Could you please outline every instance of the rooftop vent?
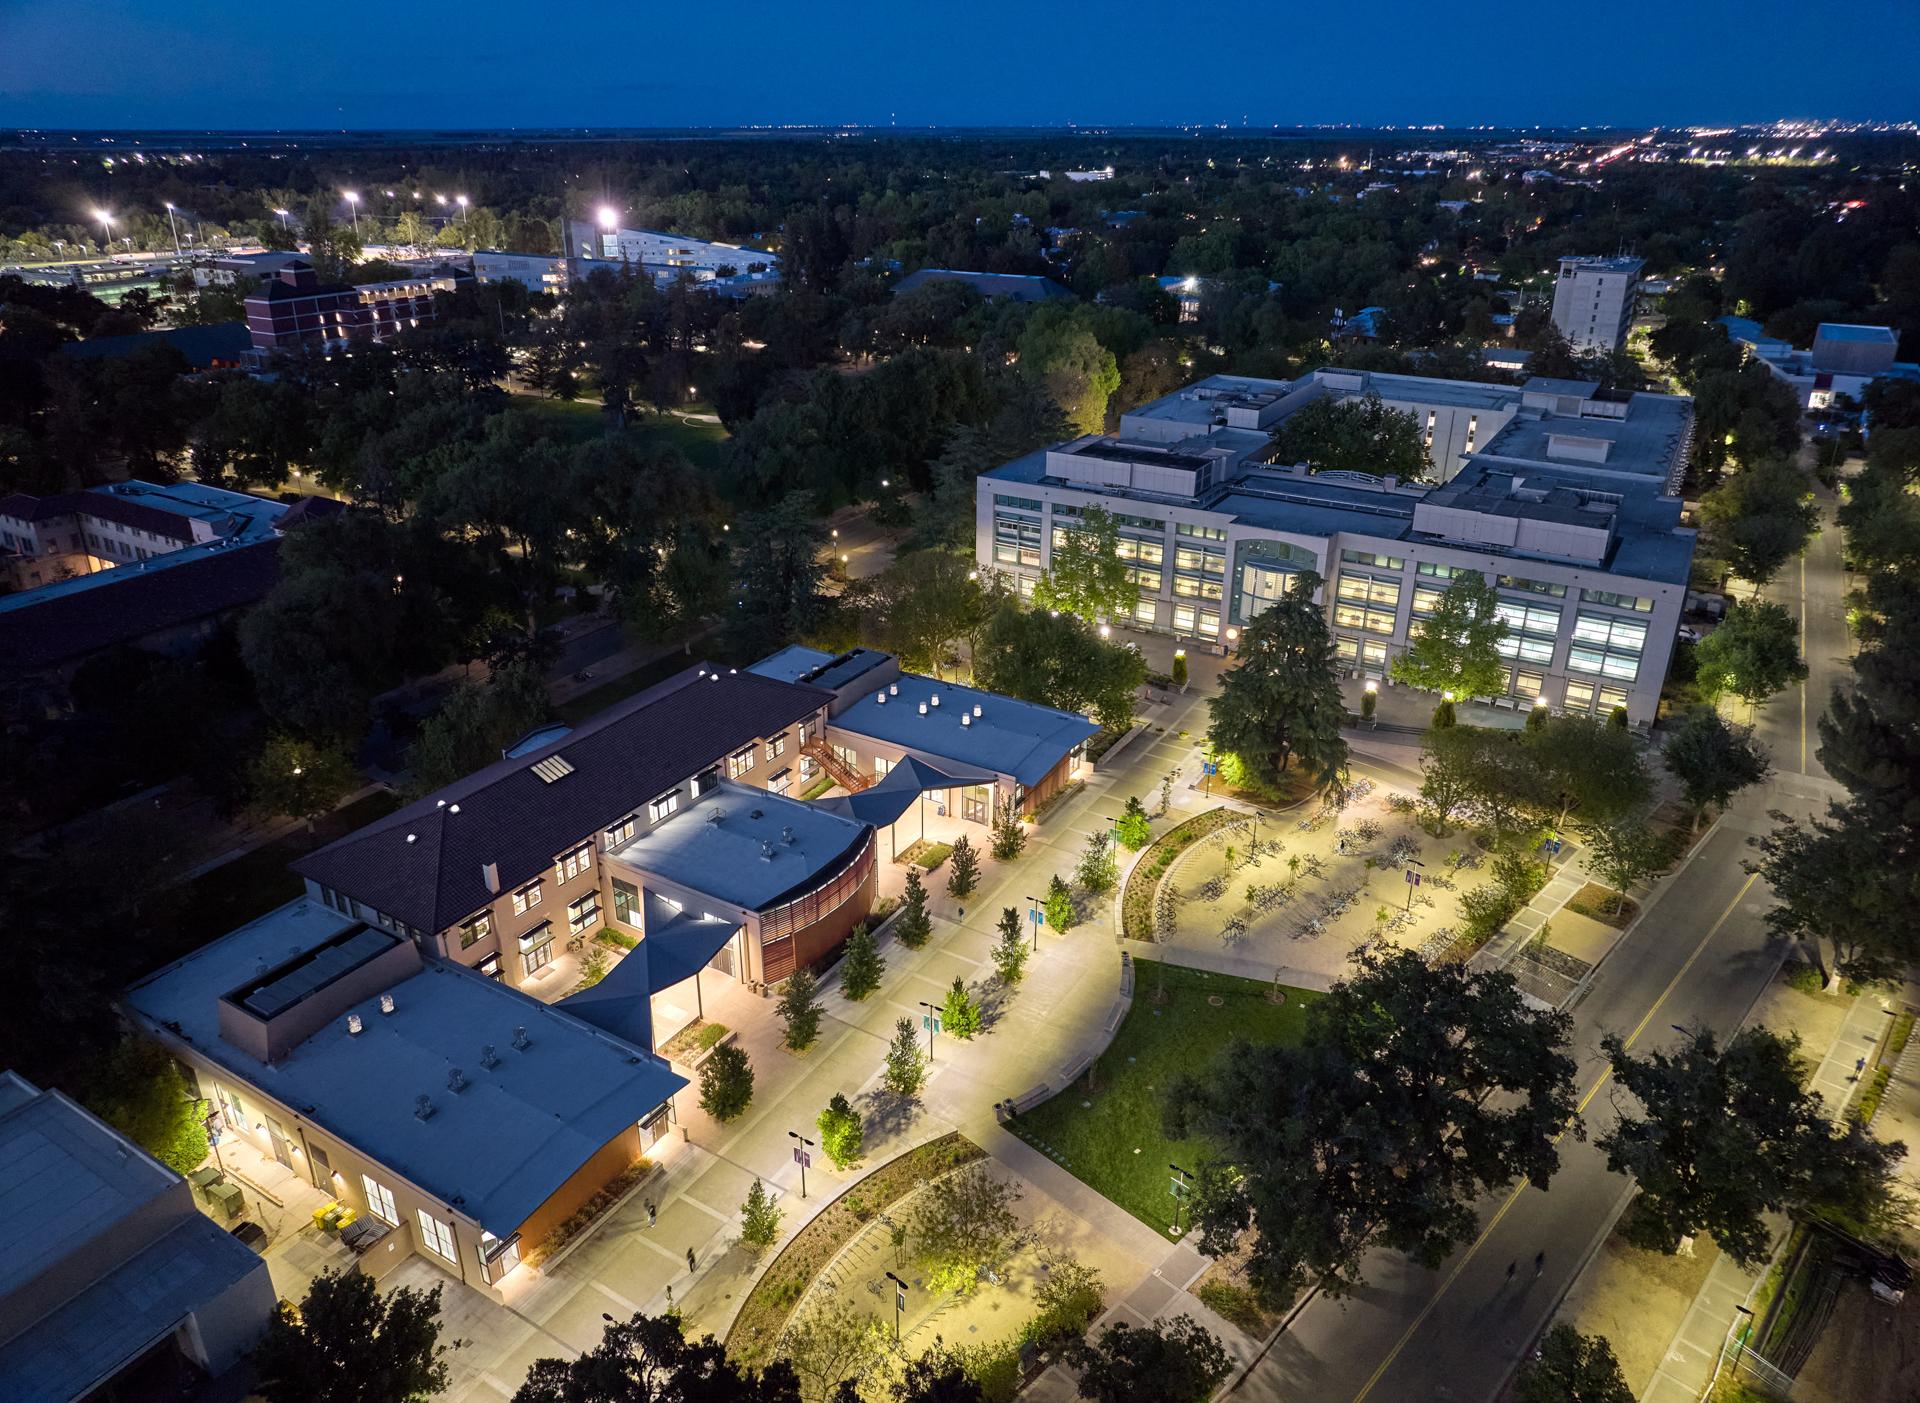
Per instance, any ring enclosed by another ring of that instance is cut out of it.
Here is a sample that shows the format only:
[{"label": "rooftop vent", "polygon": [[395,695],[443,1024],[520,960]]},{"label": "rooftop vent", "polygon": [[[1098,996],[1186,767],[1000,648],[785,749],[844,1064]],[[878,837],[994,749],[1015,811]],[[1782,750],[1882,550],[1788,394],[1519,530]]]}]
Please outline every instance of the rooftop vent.
[{"label": "rooftop vent", "polygon": [[482,1067],[490,1069],[496,1067],[499,1061],[493,1044],[484,1044],[481,1051],[480,1060]]},{"label": "rooftop vent", "polygon": [[884,689],[876,694],[876,700],[878,705],[884,705],[887,699],[888,694]]},{"label": "rooftop vent", "polygon": [[972,717],[967,713],[963,712],[960,719],[963,727],[970,726]]},{"label": "rooftop vent", "polygon": [[551,784],[573,772],[574,767],[563,757],[554,754],[540,761],[531,767],[534,774],[547,784]]},{"label": "rooftop vent", "polygon": [[930,704],[934,707],[938,707],[940,700],[939,694],[935,693],[930,696]]},{"label": "rooftop vent", "polygon": [[926,702],[919,703],[918,713],[923,716],[927,715],[929,708]]},{"label": "rooftop vent", "polygon": [[450,1067],[447,1074],[447,1083],[449,1091],[457,1094],[465,1089],[466,1079],[463,1071],[458,1067]]},{"label": "rooftop vent", "polygon": [[410,833],[406,835],[405,841],[409,844],[414,844],[417,840],[417,835]]},{"label": "rooftop vent", "polygon": [[982,715],[982,704],[975,702],[972,707],[972,715],[977,718]]},{"label": "rooftop vent", "polygon": [[887,691],[891,695],[897,696],[899,690],[897,681],[888,685]]},{"label": "rooftop vent", "polygon": [[438,808],[446,808],[448,802],[444,799],[438,799],[436,806]]},{"label": "rooftop vent", "polygon": [[390,993],[382,993],[379,997],[379,1004],[381,1012],[385,1015],[391,1015],[395,1010],[395,1003],[393,997]]},{"label": "rooftop vent", "polygon": [[774,853],[772,844],[763,840],[760,845],[762,861],[773,861]]},{"label": "rooftop vent", "polygon": [[794,832],[791,826],[783,826],[781,833],[781,841],[783,845],[791,846],[795,841],[795,837]]},{"label": "rooftop vent", "polygon": [[483,863],[482,871],[484,883],[490,893],[498,894],[501,889],[498,864],[493,862]]},{"label": "rooftop vent", "polygon": [[753,820],[758,820],[764,817],[764,811],[757,808],[750,811],[749,818]]},{"label": "rooftop vent", "polygon": [[347,1031],[351,1035],[358,1036],[363,1030],[363,1021],[358,1013],[349,1013],[346,1022]]},{"label": "rooftop vent", "polygon": [[512,1045],[516,1050],[525,1051],[530,1048],[530,1039],[524,1026],[516,1026],[513,1033]]},{"label": "rooftop vent", "polygon": [[415,1117],[423,1122],[430,1120],[435,1113],[435,1108],[429,1096],[424,1093],[416,1097],[414,1111]]},{"label": "rooftop vent", "polygon": [[458,803],[454,803],[449,806],[448,811],[451,814],[458,814],[460,811],[460,806]]}]

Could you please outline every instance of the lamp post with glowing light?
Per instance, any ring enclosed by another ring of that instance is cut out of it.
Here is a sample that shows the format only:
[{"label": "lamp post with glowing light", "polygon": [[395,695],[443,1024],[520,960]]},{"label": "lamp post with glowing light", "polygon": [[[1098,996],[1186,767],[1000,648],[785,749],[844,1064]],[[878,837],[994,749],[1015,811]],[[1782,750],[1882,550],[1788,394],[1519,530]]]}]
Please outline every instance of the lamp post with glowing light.
[{"label": "lamp post with glowing light", "polygon": [[175,215],[175,206],[170,202],[166,202],[164,206],[168,214],[170,229],[176,253],[176,257],[180,256],[181,250]]},{"label": "lamp post with glowing light", "polygon": [[1377,680],[1369,678],[1364,682],[1361,709],[1361,715],[1371,729],[1377,726],[1376,717],[1379,685]]},{"label": "lamp post with glowing light", "polygon": [[359,199],[357,192],[351,191],[346,191],[342,193],[350,208],[353,228],[356,238],[360,237],[357,220],[357,214]]},{"label": "lamp post with glowing light", "polygon": [[112,240],[111,229],[113,222],[113,215],[103,209],[95,209],[92,217],[103,225],[103,252],[109,253]]},{"label": "lamp post with glowing light", "polygon": [[465,195],[458,195],[455,200],[461,211],[461,223],[464,234],[468,226],[467,215],[469,200]]},{"label": "lamp post with glowing light", "polygon": [[288,225],[289,211],[284,208],[275,208],[274,212],[279,218],[283,227],[283,231],[288,230]]}]

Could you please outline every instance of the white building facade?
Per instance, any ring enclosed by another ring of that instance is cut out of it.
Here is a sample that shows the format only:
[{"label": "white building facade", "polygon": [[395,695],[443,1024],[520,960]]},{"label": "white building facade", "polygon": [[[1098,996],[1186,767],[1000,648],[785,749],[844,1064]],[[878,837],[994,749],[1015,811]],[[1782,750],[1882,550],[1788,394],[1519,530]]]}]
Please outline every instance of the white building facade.
[{"label": "white building facade", "polygon": [[[1689,401],[1643,394],[1622,405],[1594,400],[1588,387],[1534,381],[1527,389],[1323,369],[1291,383],[1216,376],[1124,416],[1117,436],[1090,436],[1008,463],[978,479],[976,558],[1027,593],[1088,507],[1113,512],[1139,598],[1125,625],[1224,648],[1304,570],[1316,572],[1341,661],[1351,677],[1383,678],[1455,573],[1477,570],[1500,590],[1509,664],[1497,704],[1602,713],[1623,705],[1636,725],[1652,721],[1682,611],[1694,541],[1673,495],[1692,426]],[[1424,426],[1438,486],[1354,473],[1316,473],[1271,462],[1270,430],[1295,409],[1315,397],[1375,394]]]},{"label": "white building facade", "polygon": [[1562,257],[1554,290],[1552,319],[1576,354],[1605,353],[1617,350],[1623,343],[1635,310],[1637,285],[1644,260],[1624,255],[1620,257]]}]

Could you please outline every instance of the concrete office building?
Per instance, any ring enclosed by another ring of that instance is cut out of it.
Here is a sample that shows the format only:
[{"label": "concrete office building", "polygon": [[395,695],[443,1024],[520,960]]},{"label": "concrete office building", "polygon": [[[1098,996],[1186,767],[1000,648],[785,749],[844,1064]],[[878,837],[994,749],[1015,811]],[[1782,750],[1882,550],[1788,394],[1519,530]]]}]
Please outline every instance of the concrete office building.
[{"label": "concrete office building", "polygon": [[[119,567],[139,565],[199,548],[236,545],[273,538],[277,520],[289,509],[283,502],[190,482],[167,484],[133,480],[45,498],[15,493],[0,498],[0,565],[11,588],[23,592],[77,580]],[[29,606],[51,595],[22,593],[0,599],[0,613]]]},{"label": "concrete office building", "polygon": [[569,226],[571,255],[580,260],[596,259],[615,265],[631,265],[645,270],[664,283],[684,274],[701,281],[724,276],[723,269],[738,274],[780,270],[780,255],[762,249],[653,230],[597,227],[586,221],[572,221]]},{"label": "concrete office building", "polygon": [[1759,362],[1792,390],[1804,410],[1826,410],[1843,396],[1858,402],[1870,384],[1882,379],[1905,379],[1920,382],[1920,364],[1897,362],[1898,332],[1887,326],[1828,323],[1818,324],[1811,348],[1797,349],[1784,340],[1766,335],[1759,321],[1737,316],[1722,316],[1718,321],[1751,359]]},{"label": "concrete office building", "polygon": [[[1085,436],[983,473],[978,484],[977,559],[1029,592],[1085,509],[1101,507],[1118,517],[1121,550],[1140,592],[1133,615],[1115,622],[1218,646],[1283,594],[1296,571],[1316,572],[1339,653],[1350,676],[1380,678],[1455,573],[1476,570],[1498,586],[1509,631],[1501,649],[1510,661],[1497,704],[1603,712],[1619,704],[1638,725],[1652,721],[1683,605],[1696,533],[1681,525],[1677,490],[1692,432],[1690,400],[1640,393],[1623,402],[1599,399],[1592,383],[1535,379],[1521,387],[1322,369],[1290,382],[1215,375],[1123,416],[1118,434]],[[1316,398],[1375,395],[1422,426],[1435,482],[1410,483],[1358,473],[1322,473],[1273,462],[1272,433],[1288,415]]]},{"label": "concrete office building", "polygon": [[482,284],[512,281],[522,284],[528,291],[556,295],[563,294],[569,285],[568,260],[562,256],[490,250],[479,250],[472,255],[472,265],[476,276]]},{"label": "concrete office building", "polygon": [[188,1182],[59,1092],[42,1091],[13,1072],[0,1072],[0,1213],[8,1227],[0,1254],[0,1395],[16,1403],[68,1403],[72,1400],[170,1398],[239,1364],[265,1327],[276,1305],[266,1262],[195,1208]]},{"label": "concrete office building", "polygon": [[1621,348],[1635,310],[1637,282],[1645,260],[1628,256],[1608,257],[1574,256],[1561,258],[1554,290],[1551,318],[1576,354],[1607,353]]}]

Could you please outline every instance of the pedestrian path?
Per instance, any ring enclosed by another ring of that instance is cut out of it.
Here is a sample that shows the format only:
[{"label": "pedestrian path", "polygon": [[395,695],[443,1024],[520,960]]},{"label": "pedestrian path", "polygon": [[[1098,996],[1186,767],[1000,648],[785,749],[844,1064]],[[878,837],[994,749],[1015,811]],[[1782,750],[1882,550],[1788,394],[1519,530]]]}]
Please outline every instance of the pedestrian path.
[{"label": "pedestrian path", "polygon": [[[1744,1306],[1769,1266],[1767,1262],[1746,1270],[1724,1253],[1715,1262],[1677,1330],[1642,1398],[1642,1403],[1696,1403],[1708,1387],[1739,1308]],[[1822,1099],[1830,1116],[1840,1115],[1861,1076],[1869,1073],[1889,1012],[1876,994],[1857,996],[1809,1084]],[[1778,1241],[1784,1242],[1790,1221],[1783,1215],[1769,1215],[1769,1225]]]}]

